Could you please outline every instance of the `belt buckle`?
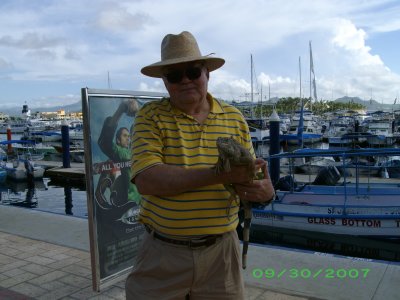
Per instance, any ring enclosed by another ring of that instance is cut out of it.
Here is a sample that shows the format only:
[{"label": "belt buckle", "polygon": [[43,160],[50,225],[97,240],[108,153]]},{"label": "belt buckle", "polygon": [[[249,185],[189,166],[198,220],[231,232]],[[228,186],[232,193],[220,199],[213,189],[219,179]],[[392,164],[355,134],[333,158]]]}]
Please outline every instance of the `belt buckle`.
[{"label": "belt buckle", "polygon": [[190,249],[195,249],[203,247],[207,247],[212,245],[215,244],[217,237],[213,236],[209,237],[207,237],[201,240],[197,241],[193,240],[189,240],[189,245],[188,245]]}]

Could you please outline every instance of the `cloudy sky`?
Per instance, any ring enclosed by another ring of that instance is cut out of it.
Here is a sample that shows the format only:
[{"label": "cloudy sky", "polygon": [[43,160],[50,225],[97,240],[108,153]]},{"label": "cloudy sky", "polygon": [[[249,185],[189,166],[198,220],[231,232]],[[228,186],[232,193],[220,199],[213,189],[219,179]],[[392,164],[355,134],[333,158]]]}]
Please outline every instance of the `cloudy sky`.
[{"label": "cloudy sky", "polygon": [[309,97],[309,40],[312,44],[318,98],[328,100],[346,96],[374,99],[383,103],[393,103],[395,98],[400,96],[400,0],[284,0],[217,0],[186,1],[182,0],[86,0],[82,1],[66,0],[1,0],[0,6],[0,108],[21,105],[26,101],[30,107],[49,106],[79,102],[81,87],[98,88],[108,88],[108,73],[112,88],[127,90],[165,91],[161,80],[143,76],[139,70],[144,66],[160,60],[160,43],[165,34],[188,30],[196,36],[203,54],[214,52],[227,61],[223,68],[211,73],[209,88],[213,95],[228,100],[244,101],[249,98],[251,76],[250,57],[252,53],[254,65],[254,89],[259,92],[254,97],[268,98],[268,85],[271,97],[300,96],[299,56],[301,60],[303,96]]}]

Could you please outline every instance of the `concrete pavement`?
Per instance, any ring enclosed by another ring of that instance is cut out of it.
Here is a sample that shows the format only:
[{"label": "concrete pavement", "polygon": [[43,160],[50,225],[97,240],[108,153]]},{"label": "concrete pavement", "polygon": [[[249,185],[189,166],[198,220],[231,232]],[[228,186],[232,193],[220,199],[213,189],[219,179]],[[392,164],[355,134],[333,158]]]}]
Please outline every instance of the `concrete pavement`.
[{"label": "concrete pavement", "polygon": [[[79,218],[7,206],[0,206],[0,299],[125,299],[124,284],[125,278],[97,293],[92,291],[88,231],[88,220]],[[400,266],[394,263],[357,259],[276,247],[267,247],[251,245],[249,249],[248,266],[244,273],[246,288],[246,299],[256,300],[267,299],[288,299],[292,300],[309,299],[400,299],[398,284],[400,280]]]}]

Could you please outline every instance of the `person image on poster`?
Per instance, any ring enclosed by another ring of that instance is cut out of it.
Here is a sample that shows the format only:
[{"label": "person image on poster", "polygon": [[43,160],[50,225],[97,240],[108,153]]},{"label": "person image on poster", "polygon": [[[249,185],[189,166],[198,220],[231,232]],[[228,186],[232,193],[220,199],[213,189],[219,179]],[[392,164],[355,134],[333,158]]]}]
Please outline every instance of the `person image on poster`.
[{"label": "person image on poster", "polygon": [[[99,182],[96,194],[98,203],[104,208],[116,207],[120,207],[132,201],[138,204],[140,200],[140,196],[134,184],[130,183],[131,172],[130,163],[131,158],[130,139],[130,133],[127,127],[121,127],[117,130],[119,120],[125,112],[128,116],[133,117],[138,110],[138,102],[134,99],[130,99],[121,102],[114,114],[106,118],[103,125],[98,141],[98,145],[105,155],[110,159],[109,163],[114,165],[118,162],[123,168],[114,167],[109,173],[102,173]],[[105,192],[108,187],[110,191],[109,199],[106,199]],[[125,187],[129,185],[128,189]],[[114,141],[115,134],[115,143]]]},{"label": "person image on poster", "polygon": [[[138,102],[132,98],[116,101],[118,106],[112,115],[103,117],[101,130],[98,136],[97,142],[99,149],[106,157],[101,156],[101,160],[94,164],[95,173],[99,176],[95,187],[96,215],[97,237],[99,252],[100,277],[104,278],[131,266],[136,252],[137,237],[142,227],[137,221],[140,196],[135,185],[130,182],[131,172],[131,164],[130,133],[128,128],[134,122],[134,118],[139,106]],[[111,107],[105,103],[105,107]]]}]

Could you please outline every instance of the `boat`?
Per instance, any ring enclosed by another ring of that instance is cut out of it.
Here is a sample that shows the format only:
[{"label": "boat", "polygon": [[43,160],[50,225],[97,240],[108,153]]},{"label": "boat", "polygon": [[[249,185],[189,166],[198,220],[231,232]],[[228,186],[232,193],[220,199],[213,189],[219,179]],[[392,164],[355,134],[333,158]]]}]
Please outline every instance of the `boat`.
[{"label": "boat", "polygon": [[246,122],[248,123],[249,129],[250,134],[252,142],[256,145],[259,143],[265,142],[269,142],[269,128],[268,119],[264,118],[257,119],[255,118],[246,118]]},{"label": "boat", "polygon": [[327,166],[334,166],[339,165],[342,163],[339,161],[335,161],[333,157],[314,157],[316,158],[311,158],[306,161],[304,158],[297,161],[301,162],[297,164],[295,170],[299,170],[302,173],[309,175],[315,175],[317,174],[323,169]]},{"label": "boat", "polygon": [[32,178],[35,180],[42,179],[45,171],[43,167],[36,165],[33,161],[24,159],[16,159],[10,162],[1,162],[1,168],[7,172],[7,178],[12,179],[10,180],[24,181],[29,179],[29,174],[32,174]]},{"label": "boat", "polygon": [[5,181],[7,176],[7,172],[4,168],[0,167],[0,182],[4,182]]},{"label": "boat", "polygon": [[[74,151],[78,152],[80,151],[84,151],[83,147],[80,145],[75,143],[71,143],[69,146],[69,150],[70,152]],[[63,146],[60,144],[53,144],[52,146],[56,151],[56,153],[58,153],[62,154],[63,152]]]},{"label": "boat", "polygon": [[62,138],[61,131],[42,131],[40,132],[35,132],[29,133],[25,132],[23,136],[24,139],[30,140],[34,140],[39,143],[59,142],[60,142]]},{"label": "boat", "polygon": [[349,146],[353,143],[353,140],[346,135],[350,134],[355,132],[354,123],[354,118],[346,116],[341,116],[332,120],[326,135],[330,146],[344,147]]},{"label": "boat", "polygon": [[260,143],[269,142],[269,125],[268,118],[262,116],[258,118],[254,116],[254,97],[253,76],[254,74],[253,57],[251,54],[250,57],[251,69],[250,67],[251,75],[251,81],[250,85],[251,89],[250,94],[251,99],[250,110],[250,116],[247,116],[245,119],[249,127],[250,137],[251,135],[251,140],[255,147]]},{"label": "boat", "polygon": [[6,151],[2,148],[0,146],[0,161],[6,160],[7,159],[7,155]]},{"label": "boat", "polygon": [[[4,151],[7,151],[8,157],[12,155],[16,157],[21,159],[25,159],[34,160],[34,161],[43,159],[46,153],[53,152],[54,148],[49,146],[39,145],[38,146],[34,140],[8,140],[0,142],[0,147],[2,147]],[[8,148],[11,144],[11,152]]]},{"label": "boat", "polygon": [[[286,134],[281,134],[281,140],[285,141],[289,144],[294,145],[298,144],[301,137],[303,144],[311,144],[322,141],[322,129],[315,120],[315,117],[311,111],[300,110],[302,111],[296,111],[296,112],[292,117],[290,125],[288,130]],[[303,127],[299,131],[299,126]]]},{"label": "boat", "polygon": [[8,129],[11,129],[11,133],[22,134],[28,132],[40,132],[45,130],[49,126],[49,122],[41,120],[42,119],[31,118],[31,112],[27,104],[24,104],[22,110],[22,115],[20,120],[16,121],[12,121],[5,123],[0,123],[0,134],[6,134]]},{"label": "boat", "polygon": [[[21,181],[33,179],[35,180],[43,178],[44,173],[45,169],[43,167],[35,165],[35,161],[43,159],[44,153],[36,152],[35,145],[36,145],[35,141],[27,140],[10,140],[6,141],[1,141],[0,146],[6,148],[3,150],[6,154],[2,159],[0,163],[0,168],[6,171],[8,179],[14,180]],[[8,149],[11,144],[13,148]]]},{"label": "boat", "polygon": [[70,156],[72,161],[75,162],[80,163],[84,163],[85,161],[85,151],[82,149],[78,149],[74,150],[70,150]]},{"label": "boat", "polygon": [[[295,112],[294,115],[292,115],[289,128],[286,134],[281,134],[280,139],[288,144],[294,145],[298,145],[311,144],[322,141],[323,132],[324,130],[317,120],[318,118],[313,114],[311,110],[305,110],[305,105],[304,100],[302,96],[301,81],[301,61],[299,57],[300,97],[301,102],[300,105],[300,110]],[[313,99],[317,102],[317,97],[315,77],[312,55],[311,40],[309,44],[310,50],[310,106]]]},{"label": "boat", "polygon": [[363,121],[362,126],[368,134],[372,134],[367,140],[368,144],[372,147],[386,147],[390,146],[396,142],[398,136],[394,114],[386,112],[380,111],[375,111],[377,112],[370,113],[368,117]]},{"label": "boat", "polygon": [[[315,176],[302,176],[302,181],[297,181],[294,173],[287,175],[285,179],[290,178],[285,185],[282,177],[275,185],[277,198],[265,207],[253,208],[253,214],[251,230],[253,233],[277,229],[284,230],[294,229],[314,233],[328,233],[341,235],[371,237],[386,239],[400,239],[400,189],[399,180],[393,179],[384,179],[368,176],[362,177],[357,171],[355,177],[347,177],[344,171],[342,176],[335,166],[328,166]],[[396,156],[400,155],[400,149],[394,148],[383,148],[377,149],[370,148],[366,149],[335,150],[321,149],[306,149],[293,152],[271,155],[268,159],[287,159],[291,160],[303,157],[339,157],[344,161],[356,157],[385,157]],[[347,164],[343,163],[344,169]]]},{"label": "boat", "polygon": [[382,178],[400,178],[400,157],[393,157],[391,158],[386,160],[380,163],[380,174]]},{"label": "boat", "polygon": [[46,130],[48,126],[48,122],[45,122],[33,120],[27,120],[23,121],[19,121],[7,123],[0,124],[0,134],[6,134],[9,127],[13,134],[24,134],[27,132],[40,132]]},{"label": "boat", "polygon": [[84,131],[83,133],[83,128],[74,128],[69,130],[69,137],[71,141],[83,141],[83,137]]},{"label": "boat", "polygon": [[368,124],[368,128],[367,132],[375,136],[372,137],[367,139],[368,143],[372,146],[389,146],[395,143],[397,136],[393,134],[393,127],[392,122],[385,120],[371,120]]}]

